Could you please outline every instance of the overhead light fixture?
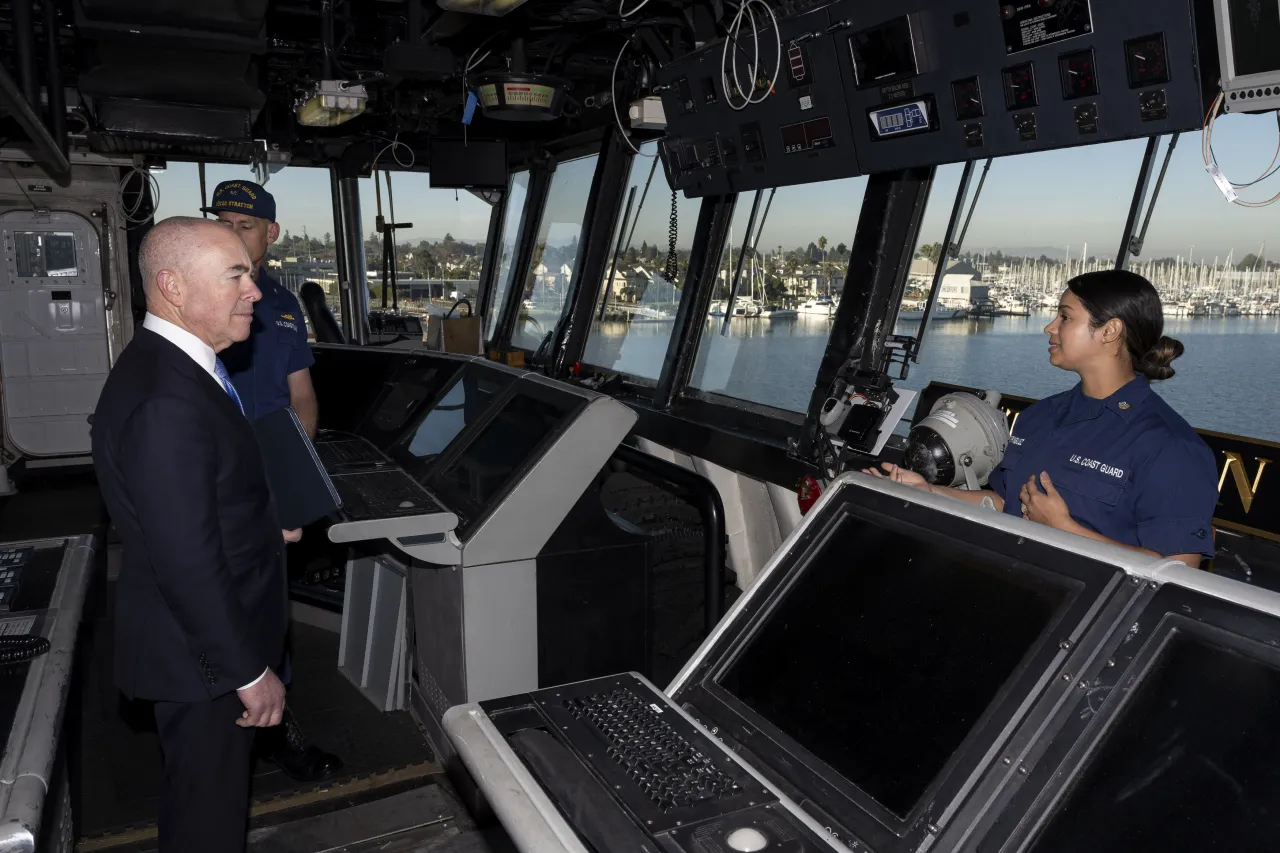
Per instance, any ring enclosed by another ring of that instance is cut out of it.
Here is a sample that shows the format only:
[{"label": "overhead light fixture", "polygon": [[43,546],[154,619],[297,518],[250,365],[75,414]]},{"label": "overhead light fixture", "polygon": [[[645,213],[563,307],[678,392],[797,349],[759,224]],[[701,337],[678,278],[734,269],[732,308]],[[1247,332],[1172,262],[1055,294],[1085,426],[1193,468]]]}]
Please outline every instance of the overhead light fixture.
[{"label": "overhead light fixture", "polygon": [[296,116],[299,123],[306,126],[324,127],[342,124],[362,114],[366,109],[368,96],[364,86],[339,80],[319,81],[317,86],[305,92],[296,105]]},{"label": "overhead light fixture", "polygon": [[524,4],[527,0],[436,0],[440,9],[493,16],[502,16]]}]

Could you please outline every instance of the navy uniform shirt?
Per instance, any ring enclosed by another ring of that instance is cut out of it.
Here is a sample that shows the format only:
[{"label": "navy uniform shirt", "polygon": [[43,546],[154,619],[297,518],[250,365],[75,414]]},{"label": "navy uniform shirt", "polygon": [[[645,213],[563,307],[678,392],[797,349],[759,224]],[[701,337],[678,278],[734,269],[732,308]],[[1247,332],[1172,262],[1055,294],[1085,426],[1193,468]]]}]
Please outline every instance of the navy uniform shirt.
[{"label": "navy uniform shirt", "polygon": [[297,298],[268,274],[264,268],[259,271],[255,281],[263,296],[254,306],[254,315],[249,339],[227,348],[220,356],[229,372],[249,418],[256,419],[291,404],[288,375],[313,365],[314,358],[308,344],[305,322]]},{"label": "navy uniform shirt", "polygon": [[1217,501],[1217,471],[1213,453],[1188,424],[1139,376],[1104,401],[1086,397],[1080,386],[1037,402],[1019,415],[1005,457],[990,478],[990,487],[1004,498],[1004,513],[1021,515],[1020,490],[1031,477],[1047,471],[1076,522],[1109,539],[1169,556],[1179,554],[1214,555],[1212,521]]}]

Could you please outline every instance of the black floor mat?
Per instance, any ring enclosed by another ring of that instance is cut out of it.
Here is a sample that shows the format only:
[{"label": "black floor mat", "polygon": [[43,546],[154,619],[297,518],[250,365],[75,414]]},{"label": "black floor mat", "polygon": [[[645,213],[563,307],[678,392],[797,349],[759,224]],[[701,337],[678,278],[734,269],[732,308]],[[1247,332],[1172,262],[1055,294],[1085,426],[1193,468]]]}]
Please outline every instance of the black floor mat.
[{"label": "black floor mat", "polygon": [[[95,837],[155,822],[161,779],[161,757],[150,709],[145,703],[125,703],[111,682],[111,623],[105,619],[83,626],[87,635],[80,674],[83,702],[81,724],[79,830],[82,837]],[[381,713],[336,670],[338,635],[295,623],[293,630],[293,682],[288,701],[300,726],[313,741],[344,759],[343,774],[325,784],[433,760],[432,752],[406,712]],[[256,760],[252,794],[257,802],[316,788],[314,784],[295,782],[267,761]]]}]

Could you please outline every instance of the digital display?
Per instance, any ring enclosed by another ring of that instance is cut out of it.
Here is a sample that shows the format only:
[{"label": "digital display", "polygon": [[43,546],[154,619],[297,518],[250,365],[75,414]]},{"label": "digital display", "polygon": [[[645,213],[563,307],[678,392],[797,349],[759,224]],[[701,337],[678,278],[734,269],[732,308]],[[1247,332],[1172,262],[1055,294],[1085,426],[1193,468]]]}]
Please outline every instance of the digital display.
[{"label": "digital display", "polygon": [[922,100],[873,110],[869,114],[873,129],[879,138],[884,138],[928,130],[931,125],[929,104]]},{"label": "digital display", "polygon": [[478,421],[490,407],[494,400],[514,379],[513,375],[468,366],[437,402],[426,413],[420,422],[393,451],[393,455],[402,460],[407,470],[422,477],[434,462],[468,426]]},{"label": "digital display", "polygon": [[503,493],[519,471],[532,460],[552,435],[582,404],[576,397],[570,405],[558,404],[518,392],[507,401],[491,422],[487,424],[470,444],[440,472],[431,478],[429,488],[436,492],[450,509],[460,510],[459,534],[463,534],[472,522]]},{"label": "digital display", "polygon": [[785,126],[780,129],[784,153],[789,154],[830,147],[835,144],[829,118],[824,116],[807,121]]},{"label": "digital display", "polygon": [[1033,64],[1027,63],[1004,69],[1003,76],[1005,95],[1007,109],[1012,110],[1022,109],[1037,106],[1037,97]]},{"label": "digital display", "polygon": [[1261,74],[1280,70],[1280,50],[1277,46],[1280,42],[1280,3],[1257,0],[1227,0],[1229,21],[1231,52],[1234,76]]},{"label": "digital display", "polygon": [[1139,88],[1151,85],[1168,83],[1170,79],[1166,53],[1165,39],[1162,32],[1127,41],[1125,45],[1127,68],[1130,88]]},{"label": "digital display", "polygon": [[78,275],[79,269],[76,254],[76,239],[73,233],[36,232],[18,232],[14,234],[15,259],[17,276],[23,278],[50,277],[73,277]]},{"label": "digital display", "polygon": [[1270,851],[1280,836],[1280,782],[1280,668],[1190,633],[1179,631],[1173,635],[1102,740],[1062,805],[1030,849],[1031,853],[1133,853],[1138,850],[1165,853],[1202,853],[1206,851]]},{"label": "digital display", "polygon": [[848,40],[856,83],[859,88],[867,88],[917,76],[918,67],[912,22],[910,16],[903,16],[878,26],[867,29],[850,36]]},{"label": "digital display", "polygon": [[894,814],[905,820],[1071,597],[1070,580],[1055,586],[957,541],[930,536],[924,530],[869,522],[846,515],[778,600],[718,681],[719,686]]}]

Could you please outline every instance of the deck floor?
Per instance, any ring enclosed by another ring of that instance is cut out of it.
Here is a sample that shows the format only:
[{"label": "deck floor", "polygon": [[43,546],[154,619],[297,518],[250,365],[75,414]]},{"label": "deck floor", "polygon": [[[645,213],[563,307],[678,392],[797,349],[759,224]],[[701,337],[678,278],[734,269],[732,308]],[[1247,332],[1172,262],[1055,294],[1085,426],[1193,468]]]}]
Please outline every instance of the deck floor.
[{"label": "deck floor", "polygon": [[[345,764],[343,773],[320,786],[295,782],[267,760],[254,760],[253,797],[258,812],[255,825],[268,825],[281,811],[263,806],[284,801],[321,787],[335,792],[360,779],[367,783],[359,788],[370,794],[368,780],[382,780],[388,785],[402,785],[438,771],[429,747],[407,712],[381,713],[337,669],[338,635],[297,623],[293,627],[293,685],[289,694],[290,707],[303,731],[320,746],[339,755]],[[79,678],[82,692],[79,732],[81,741],[80,778],[82,796],[79,810],[81,838],[103,837],[151,826],[157,814],[162,776],[161,754],[149,705],[124,701],[111,681],[111,624],[108,616],[83,625],[86,641]]]},{"label": "deck floor", "polygon": [[[124,701],[111,681],[113,589],[107,569],[111,530],[91,471],[59,476],[0,500],[0,541],[93,533],[97,538],[97,565],[87,599],[65,728],[80,851],[144,852],[153,848],[162,769],[158,742],[149,705]],[[320,785],[296,783],[267,761],[255,760],[253,795],[254,850],[303,849],[279,845],[292,831],[341,810],[350,811],[352,821],[381,801],[389,809],[431,786],[449,789],[423,736],[407,713],[382,714],[337,669],[338,635],[295,622],[292,637],[294,679],[288,700],[301,727],[314,742],[344,758],[344,773]],[[633,520],[675,542],[658,546],[654,571],[654,657],[651,674],[657,684],[665,685],[702,640],[702,566],[698,547],[685,547],[698,538],[696,515],[686,506],[666,506],[658,514],[640,510]],[[402,833],[391,850],[503,850],[502,839],[486,840],[471,826],[460,807],[449,818]]]}]

